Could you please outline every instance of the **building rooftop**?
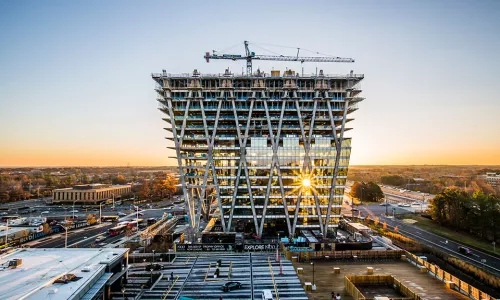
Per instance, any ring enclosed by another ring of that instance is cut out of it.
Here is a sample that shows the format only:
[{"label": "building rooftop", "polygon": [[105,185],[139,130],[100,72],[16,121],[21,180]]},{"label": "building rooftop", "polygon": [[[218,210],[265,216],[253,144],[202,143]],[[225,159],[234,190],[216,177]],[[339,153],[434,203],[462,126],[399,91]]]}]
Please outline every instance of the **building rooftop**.
[{"label": "building rooftop", "polygon": [[[331,292],[340,293],[342,300],[350,300],[354,298],[345,290],[345,282],[344,277],[351,275],[366,275],[367,267],[372,267],[374,271],[374,275],[391,275],[403,282],[413,291],[424,299],[438,299],[443,300],[450,299],[469,299],[468,297],[456,291],[447,288],[443,282],[426,273],[420,272],[418,268],[407,262],[403,261],[381,262],[349,262],[327,261],[322,261],[315,264],[315,282],[317,286],[317,291],[313,293],[307,292],[309,299],[320,300],[327,300],[331,299]],[[295,268],[303,268],[303,274],[299,275],[301,283],[313,281],[313,268],[309,262],[302,263],[294,263]],[[390,296],[392,291],[378,290],[377,294],[369,296],[387,297]],[[340,274],[333,274],[333,267],[340,268]]]},{"label": "building rooftop", "polygon": [[233,73],[227,68],[224,73],[201,73],[196,69],[191,73],[186,73],[174,74],[168,73],[164,69],[162,73],[153,73],[151,74],[153,78],[218,78],[222,77],[227,78],[275,78],[291,78],[314,79],[318,78],[333,79],[363,79],[365,74],[354,74],[352,70],[349,74],[324,74],[323,70],[318,71],[320,73],[300,74],[291,69],[287,69],[282,74],[280,70],[273,70],[269,73],[264,72],[259,69],[251,74],[240,73]]},{"label": "building rooftop", "polygon": [[[281,267],[283,275],[279,275],[280,271],[280,265],[273,254],[266,253],[262,254],[252,253],[222,253],[210,253],[187,255],[177,255],[172,262],[156,262],[165,267],[159,271],[163,276],[155,283],[154,287],[142,293],[141,286],[147,283],[150,272],[144,270],[149,262],[133,264],[130,266],[125,294],[128,299],[161,299],[169,300],[182,299],[196,299],[219,300],[221,295],[226,299],[260,299],[264,290],[271,290],[277,300],[275,291],[277,291],[281,300],[308,300],[305,292],[290,261],[282,257],[282,263]],[[221,286],[229,281],[236,281],[242,284],[241,288],[227,293],[222,292]],[[222,264],[218,278],[214,278],[214,274],[217,267],[217,262],[220,258]],[[116,292],[111,296],[121,297],[121,293]],[[175,281],[170,280],[172,274]]]},{"label": "building rooftop", "polygon": [[98,190],[111,189],[115,188],[131,186],[132,185],[127,184],[121,185],[98,184],[86,184],[84,185],[76,185],[72,187],[68,188],[55,189],[54,191],[65,191],[72,190],[79,191]]},{"label": "building rooftop", "polygon": [[[59,249],[25,248],[0,256],[0,299],[49,299],[53,300],[81,298],[97,280],[106,274],[106,266],[118,262],[129,250],[123,248],[105,249]],[[65,283],[54,283],[54,281],[65,274],[74,274],[78,280]],[[14,269],[8,268],[9,261],[20,258],[23,263]]]}]

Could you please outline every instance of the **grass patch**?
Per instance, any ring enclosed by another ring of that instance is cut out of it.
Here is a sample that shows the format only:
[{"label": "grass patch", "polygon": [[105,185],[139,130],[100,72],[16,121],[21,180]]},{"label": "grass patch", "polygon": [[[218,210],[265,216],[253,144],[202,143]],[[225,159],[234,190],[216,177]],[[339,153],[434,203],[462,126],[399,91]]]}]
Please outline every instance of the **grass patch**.
[{"label": "grass patch", "polygon": [[439,235],[449,239],[484,251],[491,254],[499,256],[495,252],[494,254],[492,244],[483,240],[478,239],[470,234],[453,230],[440,225],[430,219],[418,216],[407,217],[416,221],[415,225],[423,229]]}]

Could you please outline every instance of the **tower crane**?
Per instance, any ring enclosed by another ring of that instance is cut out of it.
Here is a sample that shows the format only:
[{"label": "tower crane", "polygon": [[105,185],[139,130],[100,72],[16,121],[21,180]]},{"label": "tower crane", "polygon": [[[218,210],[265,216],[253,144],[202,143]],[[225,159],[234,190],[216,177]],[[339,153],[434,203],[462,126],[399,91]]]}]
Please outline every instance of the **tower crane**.
[{"label": "tower crane", "polygon": [[299,54],[300,49],[299,47],[296,56],[270,55],[257,55],[249,50],[249,42],[244,40],[245,51],[245,55],[229,54],[216,54],[215,49],[211,55],[210,52],[206,52],[204,57],[208,63],[212,59],[229,59],[234,61],[239,60],[246,60],[247,70],[247,74],[250,75],[252,74],[252,60],[261,60],[284,61],[297,61],[302,63],[307,62],[330,62],[353,63],[354,59],[350,58],[332,57],[300,57]]}]

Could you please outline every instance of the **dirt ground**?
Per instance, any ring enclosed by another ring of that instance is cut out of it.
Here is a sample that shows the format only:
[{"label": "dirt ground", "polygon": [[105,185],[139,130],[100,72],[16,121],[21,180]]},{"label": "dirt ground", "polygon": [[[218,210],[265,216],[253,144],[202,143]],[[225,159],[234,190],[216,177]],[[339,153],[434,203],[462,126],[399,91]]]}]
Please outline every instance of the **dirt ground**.
[{"label": "dirt ground", "polygon": [[[344,277],[347,275],[366,275],[367,267],[373,267],[375,276],[385,274],[392,275],[403,282],[408,287],[428,299],[438,299],[442,300],[451,299],[469,299],[469,298],[455,291],[447,289],[444,283],[425,273],[421,273],[416,267],[407,262],[402,261],[384,262],[345,262],[323,261],[315,261],[314,268],[314,279],[317,289],[315,292],[307,292],[309,299],[318,300],[330,300],[332,292],[339,293],[342,300],[349,300],[353,299],[347,292],[344,287]],[[305,262],[301,263],[294,263],[295,270],[299,267],[303,268],[304,274],[298,274],[303,286],[305,282],[313,282],[313,267],[310,263]],[[377,290],[378,295],[371,293],[367,296],[386,296],[383,288]],[[340,267],[340,274],[333,274],[333,267]],[[387,296],[394,296],[394,291],[387,290]]]}]

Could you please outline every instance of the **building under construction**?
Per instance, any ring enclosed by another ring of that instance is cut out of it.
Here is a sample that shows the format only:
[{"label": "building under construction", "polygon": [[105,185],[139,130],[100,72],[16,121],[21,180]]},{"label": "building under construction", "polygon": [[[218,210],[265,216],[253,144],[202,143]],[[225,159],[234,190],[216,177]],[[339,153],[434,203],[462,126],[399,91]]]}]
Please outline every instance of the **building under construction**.
[{"label": "building under construction", "polygon": [[[365,76],[360,74],[327,75],[322,72],[312,75],[301,75],[289,70],[280,75],[280,71],[252,72],[251,59],[277,60],[277,58],[255,55],[245,42],[247,56],[206,55],[205,58],[226,58],[247,60],[248,74],[236,75],[227,70],[222,74],[201,74],[196,70],[192,73],[175,75],[164,72],[151,75],[157,84],[158,100],[170,133],[167,138],[173,141],[183,190],[191,226],[198,232],[201,221],[214,217],[220,222],[220,228],[225,232],[235,231],[260,236],[283,234],[292,235],[303,229],[319,230],[324,236],[338,225],[351,151],[351,139],[343,136],[350,128],[346,126],[352,119],[347,116],[357,109],[357,105],[361,100],[359,83]],[[288,60],[312,61],[316,58],[292,57]],[[345,62],[340,57],[327,60]],[[279,60],[288,59],[280,55]]]}]

